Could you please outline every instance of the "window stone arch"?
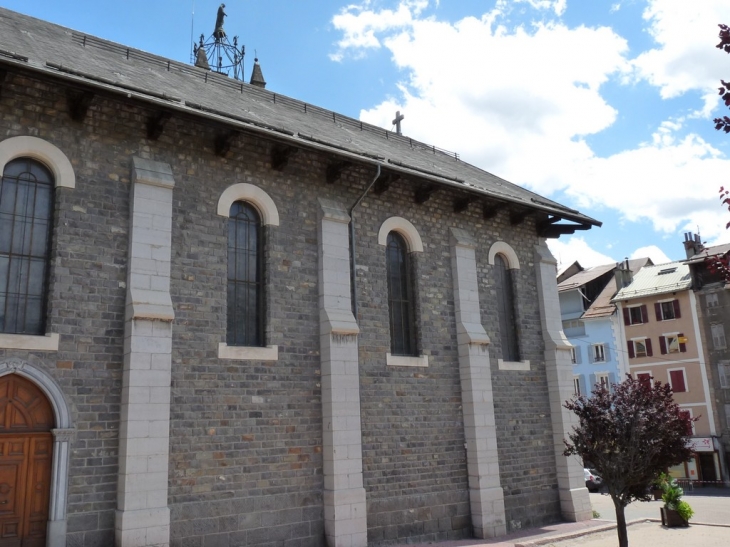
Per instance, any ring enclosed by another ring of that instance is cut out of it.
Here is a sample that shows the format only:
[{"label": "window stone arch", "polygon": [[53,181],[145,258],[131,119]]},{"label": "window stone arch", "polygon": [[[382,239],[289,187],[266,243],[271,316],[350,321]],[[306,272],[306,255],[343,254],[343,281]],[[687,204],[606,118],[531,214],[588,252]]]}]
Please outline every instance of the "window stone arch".
[{"label": "window stone arch", "polygon": [[389,217],[381,226],[378,235],[378,243],[386,247],[388,234],[392,231],[396,231],[403,236],[407,243],[409,248],[409,252],[423,252],[423,244],[420,235],[417,230],[411,222],[401,217]]},{"label": "window stone arch", "polygon": [[57,147],[49,142],[39,138],[30,136],[18,136],[6,139],[0,142],[0,169],[3,169],[8,162],[21,157],[27,157],[37,160],[49,168],[54,177],[56,187],[76,188],[75,174],[71,163],[65,154]]},{"label": "window stone arch", "polygon": [[218,201],[217,214],[224,217],[228,218],[230,213],[230,209],[233,204],[238,201],[243,201],[248,202],[255,206],[261,215],[263,225],[279,226],[279,215],[278,210],[272,198],[263,190],[257,186],[246,183],[238,183],[230,186],[222,193]]},{"label": "window stone arch", "polygon": [[520,269],[520,264],[517,255],[512,247],[504,241],[498,241],[493,243],[489,250],[488,261],[490,265],[495,265],[495,257],[499,254],[503,255],[508,265],[508,269]]}]

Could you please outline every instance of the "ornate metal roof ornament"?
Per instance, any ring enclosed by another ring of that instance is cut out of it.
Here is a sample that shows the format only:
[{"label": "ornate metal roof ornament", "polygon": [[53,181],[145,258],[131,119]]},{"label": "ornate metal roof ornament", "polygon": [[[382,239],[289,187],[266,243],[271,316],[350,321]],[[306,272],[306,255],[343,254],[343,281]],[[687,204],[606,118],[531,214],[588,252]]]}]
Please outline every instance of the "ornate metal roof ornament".
[{"label": "ornate metal roof ornament", "polygon": [[218,9],[214,31],[207,41],[202,33],[198,44],[193,44],[193,54],[195,61],[195,66],[229,76],[237,80],[243,80],[243,65],[245,53],[245,46],[238,47],[238,36],[234,36],[231,44],[223,27],[224,19],[227,15],[224,10],[226,4],[221,4]]}]

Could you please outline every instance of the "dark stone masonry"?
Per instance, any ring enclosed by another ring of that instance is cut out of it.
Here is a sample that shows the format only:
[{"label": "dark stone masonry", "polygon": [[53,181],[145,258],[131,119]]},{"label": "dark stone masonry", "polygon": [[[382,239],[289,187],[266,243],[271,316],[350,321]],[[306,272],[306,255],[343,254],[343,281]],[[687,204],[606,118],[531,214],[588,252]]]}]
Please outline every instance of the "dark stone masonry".
[{"label": "dark stone masonry", "polygon": [[[1,346],[0,360],[17,359],[56,383],[68,407],[73,435],[69,442],[65,537],[53,545],[96,547],[169,544],[160,541],[127,539],[119,475],[133,473],[120,455],[121,437],[128,433],[121,411],[126,392],[125,343],[129,294],[133,157],[169,165],[173,177],[169,274],[169,295],[174,313],[170,354],[169,457],[166,505],[169,509],[170,547],[322,546],[344,532],[326,530],[326,522],[343,523],[338,501],[329,515],[326,461],[341,454],[324,442],[323,407],[331,396],[325,391],[320,274],[322,199],[350,208],[369,186],[376,172],[370,164],[350,163],[335,182],[327,182],[333,151],[323,146],[302,146],[280,170],[272,168],[272,155],[281,143],[276,133],[238,131],[225,158],[215,153],[222,123],[173,113],[158,140],[149,139],[146,128],[158,105],[98,89],[82,121],[69,117],[69,89],[51,77],[22,67],[8,72],[0,100],[0,140],[34,136],[63,152],[75,174],[75,188],[56,188],[50,261],[46,332],[60,335],[57,352]],[[422,184],[416,174],[393,179],[386,191],[370,191],[354,211],[357,314],[357,372],[360,422],[347,428],[361,445],[361,470],[346,474],[362,480],[342,491],[364,488],[366,536],[347,535],[342,545],[382,545],[475,537],[477,505],[472,490],[485,471],[472,471],[465,421],[464,372],[455,299],[452,228],[468,232],[473,237],[480,322],[492,342],[487,346],[491,388],[495,439],[492,477],[503,498],[502,532],[554,523],[570,512],[561,506],[561,490],[577,508],[582,482],[559,485],[557,462],[549,388],[549,348],[541,312],[544,296],[538,279],[541,211],[514,222],[512,207],[502,203],[489,219],[477,201],[457,213],[454,202],[468,195],[458,188],[442,186],[423,204],[413,198]],[[244,183],[258,188],[271,198],[278,212],[279,223],[264,226],[265,345],[278,347],[277,360],[240,360],[220,358],[219,344],[226,341],[228,218],[217,213],[219,200],[228,187]],[[424,251],[411,254],[418,352],[429,366],[387,366],[390,335],[385,249],[378,237],[382,224],[391,217],[405,218],[417,229]],[[512,273],[522,367],[503,367],[491,247],[498,241],[512,248],[520,264]]]}]

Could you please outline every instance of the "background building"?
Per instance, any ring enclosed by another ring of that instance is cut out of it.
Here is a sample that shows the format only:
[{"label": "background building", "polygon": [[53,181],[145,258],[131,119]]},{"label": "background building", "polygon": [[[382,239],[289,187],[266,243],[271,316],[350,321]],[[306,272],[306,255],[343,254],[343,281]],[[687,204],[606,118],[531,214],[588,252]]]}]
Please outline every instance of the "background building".
[{"label": "background building", "polygon": [[623,327],[612,299],[616,295],[617,289],[631,282],[631,276],[646,264],[651,264],[651,259],[643,258],[622,263],[597,266],[583,270],[577,263],[559,277],[559,295],[564,333],[573,346],[571,357],[574,365],[573,370],[574,393],[589,395],[594,385],[600,383],[607,386],[620,381],[628,371],[628,362],[623,334]]},{"label": "background building", "polygon": [[730,325],[730,293],[727,285],[717,273],[713,273],[706,260],[708,256],[726,256],[730,251],[730,244],[706,248],[702,247],[699,236],[687,233],[684,244],[687,252],[687,261],[692,277],[692,286],[696,296],[697,313],[700,327],[710,383],[710,393],[715,404],[715,413],[717,433],[718,437],[712,440],[722,448],[726,457],[722,461],[723,471],[722,475],[725,480],[730,480],[728,455],[730,454],[730,349],[726,337],[727,325]]},{"label": "background building", "polygon": [[722,450],[716,441],[717,430],[705,358],[705,352],[692,284],[689,265],[681,262],[644,266],[634,277],[632,282],[617,293],[613,301],[618,304],[624,327],[630,373],[633,377],[646,382],[660,381],[672,387],[675,402],[692,417],[698,418],[689,434],[696,455],[688,462],[669,471],[675,476],[695,480],[716,481],[721,479]]}]

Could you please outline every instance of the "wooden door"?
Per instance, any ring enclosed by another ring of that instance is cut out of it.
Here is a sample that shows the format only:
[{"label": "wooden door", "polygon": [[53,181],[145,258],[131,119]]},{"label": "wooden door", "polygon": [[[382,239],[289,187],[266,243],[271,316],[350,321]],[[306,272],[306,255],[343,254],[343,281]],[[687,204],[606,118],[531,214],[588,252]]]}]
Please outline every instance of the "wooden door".
[{"label": "wooden door", "polygon": [[53,426],[53,413],[49,402],[43,393],[32,382],[16,375],[6,375],[0,379],[0,547],[45,547],[50,491],[53,440],[50,431]]}]

